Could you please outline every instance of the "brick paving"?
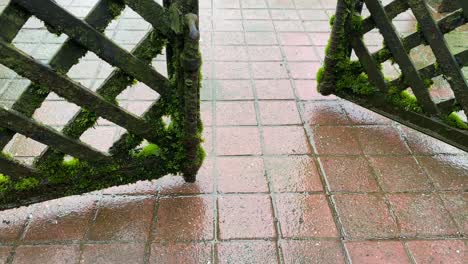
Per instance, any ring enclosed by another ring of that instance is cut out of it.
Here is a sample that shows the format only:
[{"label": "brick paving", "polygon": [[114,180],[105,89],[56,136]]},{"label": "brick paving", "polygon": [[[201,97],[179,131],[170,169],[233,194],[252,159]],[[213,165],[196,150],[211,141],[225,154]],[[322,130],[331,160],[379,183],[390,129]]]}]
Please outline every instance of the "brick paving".
[{"label": "brick paving", "polygon": [[[187,184],[179,177],[167,176],[157,181],[137,183],[0,212],[0,263],[307,263],[466,263],[468,159],[466,153],[385,118],[332,96],[324,97],[316,92],[315,72],[322,62],[329,31],[328,20],[335,6],[335,0],[200,0],[203,63],[202,115],[205,127],[205,149],[208,155],[195,184]],[[33,18],[15,40],[15,45],[37,58],[46,61],[66,38],[47,34],[42,24]],[[138,15],[128,10],[106,30],[106,35],[127,49],[131,49],[150,27]],[[89,53],[68,75],[93,90],[106,78],[112,67]],[[34,117],[58,129],[77,111],[75,107],[52,94]],[[140,115],[157,96],[139,83],[119,96],[119,104]],[[96,127],[80,138],[102,150],[107,149],[123,130],[102,118]],[[0,65],[0,103],[9,105],[27,82]],[[41,144],[19,136],[5,149],[23,162],[29,162],[44,149]],[[89,11],[96,0],[57,0],[75,15],[82,17]],[[403,35],[415,29],[415,23],[410,13],[396,17],[395,24]],[[377,31],[364,36],[372,51],[383,44]],[[164,73],[164,59],[161,55],[152,64]],[[395,65],[384,64],[386,73],[398,75]],[[432,91],[439,97],[447,96],[443,88]],[[8,1],[0,0],[1,7]]]}]

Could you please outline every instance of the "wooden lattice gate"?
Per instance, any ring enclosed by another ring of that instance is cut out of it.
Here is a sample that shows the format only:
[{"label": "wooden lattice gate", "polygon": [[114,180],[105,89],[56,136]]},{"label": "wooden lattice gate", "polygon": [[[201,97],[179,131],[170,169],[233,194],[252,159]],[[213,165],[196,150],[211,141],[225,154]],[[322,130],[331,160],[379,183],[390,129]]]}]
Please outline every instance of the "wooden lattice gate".
[{"label": "wooden lattice gate", "polygon": [[[164,175],[181,173],[187,181],[193,182],[204,157],[204,152],[200,145],[202,125],[199,114],[199,94],[201,57],[199,53],[198,0],[164,0],[163,7],[152,0],[99,0],[84,20],[78,19],[52,0],[31,1],[27,0],[12,0],[0,16],[0,63],[32,81],[11,108],[0,107],[0,145],[3,149],[17,132],[49,146],[35,161],[34,166],[27,166],[2,153],[0,159],[0,208],[8,208],[67,195],[82,193],[118,184],[124,184],[141,180],[158,178]],[[43,21],[51,33],[65,33],[68,38],[46,66],[13,46],[11,42],[29,18],[33,15]],[[103,32],[110,23],[119,16],[127,5],[152,25],[152,29],[132,51],[128,52],[107,38]],[[31,118],[35,110],[39,108],[51,91],[82,108],[77,115],[60,131],[47,127]],[[116,68],[95,93],[65,75],[89,50],[105,61]],[[135,81],[140,81],[159,94],[159,98],[141,118],[119,107],[115,98]],[[78,140],[82,134],[96,123],[98,117],[104,118],[127,130],[111,148],[108,153],[104,153]],[[157,72],[150,64],[152,59],[162,52],[166,47],[168,78]],[[151,144],[143,148],[137,148],[145,138]],[[73,159],[63,159],[67,154]]]},{"label": "wooden lattice gate", "polygon": [[[380,0],[338,0],[336,14],[332,22],[333,26],[324,66],[318,73],[319,90],[323,95],[334,94],[409,126],[462,149],[468,152],[468,125],[465,118],[468,113],[468,85],[461,69],[468,66],[468,45],[460,52],[452,54],[444,38],[446,34],[468,23],[468,0],[458,0],[461,7],[438,21],[434,20],[430,11],[424,0],[394,0],[384,7]],[[400,37],[391,20],[407,10],[412,11],[418,23],[416,32],[404,37]],[[418,70],[409,55],[410,51],[421,45],[429,45],[436,59],[436,62]],[[442,75],[450,86],[454,96],[450,99],[437,102],[430,95],[431,79]],[[384,47],[376,52],[370,53],[363,40],[363,35],[376,28],[384,37]],[[387,79],[382,72],[381,64],[388,60],[397,63],[402,73],[399,78],[392,80]],[[362,19],[361,14],[364,3],[370,13],[369,17]],[[352,50],[358,56],[358,61],[351,61]]]}]

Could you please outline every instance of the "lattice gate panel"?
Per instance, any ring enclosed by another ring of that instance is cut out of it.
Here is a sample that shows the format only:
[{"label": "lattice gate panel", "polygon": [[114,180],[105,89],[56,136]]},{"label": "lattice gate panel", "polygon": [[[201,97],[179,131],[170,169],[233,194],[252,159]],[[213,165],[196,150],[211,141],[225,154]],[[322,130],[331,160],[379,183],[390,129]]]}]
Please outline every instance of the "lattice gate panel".
[{"label": "lattice gate panel", "polygon": [[[466,79],[461,69],[468,66],[468,45],[456,54],[452,54],[444,37],[448,33],[466,26],[468,19],[468,1],[460,0],[458,9],[439,20],[435,21],[429,8],[424,0],[394,0],[385,6],[378,0],[338,0],[336,13],[332,23],[332,33],[327,50],[324,67],[318,73],[319,90],[323,95],[334,94],[409,126],[464,150],[468,152],[468,125],[466,118],[468,111],[468,87]],[[401,37],[391,20],[408,10],[412,11],[417,21],[417,30],[409,35]],[[418,70],[414,62],[408,54],[415,48],[422,45],[429,45],[437,61],[436,62]],[[430,93],[431,79],[441,75],[449,84],[454,96],[450,99],[436,102]],[[372,54],[363,41],[363,35],[374,29],[379,30],[384,39],[384,47]],[[391,80],[384,76],[381,64],[389,59],[398,65],[402,73],[400,77]],[[362,19],[361,14],[364,4],[370,13],[369,17]],[[350,59],[353,51],[359,58],[355,61]]]},{"label": "lattice gate panel", "polygon": [[[8,208],[73,194],[78,194],[118,184],[124,184],[147,179],[155,179],[168,174],[183,174],[186,181],[193,181],[204,157],[201,141],[202,126],[199,111],[200,65],[198,21],[198,0],[167,0],[161,5],[151,0],[100,0],[82,21],[51,0],[34,1],[24,0],[12,0],[0,15],[0,63],[32,82],[10,108],[0,107],[0,147],[4,149],[17,133],[47,145],[46,149],[35,161],[33,167],[23,164],[2,152],[0,162],[0,208]],[[11,42],[29,19],[33,15],[45,23],[50,33],[64,33],[69,37],[46,65],[19,50]],[[126,6],[130,7],[153,27],[132,51],[128,52],[102,34],[109,24],[119,16]],[[30,118],[52,91],[82,108],[65,126],[60,132]],[[89,51],[116,68],[94,92],[65,75]],[[159,94],[159,98],[140,118],[117,105],[116,97],[136,81],[140,81]],[[106,154],[80,141],[80,136],[87,130],[95,125],[100,116],[127,130],[114,144]],[[151,67],[151,61],[166,48],[168,79]],[[137,148],[144,140],[152,143],[143,148]],[[67,154],[73,159],[63,159]],[[169,115],[170,123],[164,120]]]}]

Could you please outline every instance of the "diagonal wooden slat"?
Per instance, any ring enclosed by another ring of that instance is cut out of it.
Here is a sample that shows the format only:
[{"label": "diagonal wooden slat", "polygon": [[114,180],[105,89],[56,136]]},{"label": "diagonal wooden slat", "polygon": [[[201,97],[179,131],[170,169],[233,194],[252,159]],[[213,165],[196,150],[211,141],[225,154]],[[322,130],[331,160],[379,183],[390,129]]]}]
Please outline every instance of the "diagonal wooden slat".
[{"label": "diagonal wooden slat", "polygon": [[[172,66],[173,56],[173,50],[172,41],[168,41],[165,52],[166,54],[166,61],[169,63],[166,63],[166,65],[167,73],[170,79],[173,76],[174,72],[174,70]],[[163,4],[164,8],[168,9],[170,7],[172,0],[163,0]]]},{"label": "diagonal wooden slat", "polygon": [[26,165],[20,163],[16,161],[3,156],[4,155],[0,155],[0,173],[4,174],[9,176],[11,180],[15,181],[32,176],[37,175],[37,171],[33,168]]},{"label": "diagonal wooden slat", "polygon": [[88,109],[120,126],[124,127],[133,133],[141,136],[150,140],[158,140],[153,131],[153,127],[145,121],[114,104],[106,100],[99,95],[77,83],[65,76],[57,73],[51,68],[36,61],[34,59],[23,53],[11,45],[0,40],[0,62],[24,77],[42,86],[45,86],[59,95],[71,102]]},{"label": "diagonal wooden slat", "polygon": [[[143,140],[143,138],[137,138],[129,132],[125,132],[127,133],[122,134],[119,139],[115,141],[109,151],[113,156],[123,159],[127,158],[129,152],[137,147]],[[162,117],[166,112],[160,107],[159,102],[154,102],[150,108],[144,113],[143,118],[147,120],[153,120],[153,123],[157,123],[153,126],[155,127],[155,132],[163,134],[164,128],[164,123],[160,122]],[[163,135],[158,141],[152,143],[164,145],[164,140],[166,140]]]},{"label": "diagonal wooden slat", "polygon": [[31,16],[30,14],[14,3],[10,2],[7,6],[2,12],[0,16],[0,36],[7,42],[12,42],[15,37],[27,21]]},{"label": "diagonal wooden slat", "polygon": [[380,91],[385,92],[389,89],[388,88],[383,75],[376,62],[372,57],[369,51],[361,38],[357,36],[353,36],[351,39],[351,45],[368,75],[369,79]]},{"label": "diagonal wooden slat", "polygon": [[[164,41],[161,41],[157,31],[150,31],[144,38],[133,50],[131,54],[144,61],[150,62],[152,58],[161,53],[164,46]],[[130,77],[125,73],[117,69],[103,82],[96,92],[98,94],[109,100],[113,101],[128,85]],[[97,119],[97,115],[94,120],[90,120],[89,112],[81,110],[72,120],[71,119],[62,131],[64,134],[73,138],[78,138],[88,129],[94,125]],[[60,158],[64,156],[54,153],[53,149],[48,148],[37,160],[37,164],[44,162],[53,156],[56,158]],[[159,142],[152,142],[157,144]]]},{"label": "diagonal wooden slat", "polygon": [[437,106],[444,115],[448,115],[454,112],[454,108],[458,106],[456,103],[456,99],[454,98],[447,100],[437,103]]},{"label": "diagonal wooden slat", "polygon": [[165,8],[160,5],[153,0],[123,0],[126,4],[148,22],[156,29],[157,29],[168,37],[173,33],[170,23],[169,15]]},{"label": "diagonal wooden slat", "polygon": [[[433,63],[419,70],[419,75],[420,73],[421,77],[427,79],[436,77],[442,74],[440,67],[436,67]],[[468,50],[466,50],[461,52],[454,55],[456,60],[459,62],[460,67],[468,67]],[[390,82],[390,86],[394,86],[395,87],[400,91],[404,90],[409,87],[401,77]]]},{"label": "diagonal wooden slat", "polygon": [[450,51],[442,33],[435,22],[426,4],[419,0],[409,0],[408,2],[414,14],[418,21],[419,26],[430,46],[442,71],[446,77],[454,93],[458,103],[462,104],[464,112],[468,114],[468,85],[458,64],[455,58]]},{"label": "diagonal wooden slat", "polygon": [[[125,6],[112,0],[100,0],[93,8],[86,17],[85,21],[102,32],[114,18],[117,15],[123,10]],[[60,72],[68,72],[72,66],[78,63],[79,59],[87,53],[86,49],[72,40],[68,39],[61,47],[52,58],[49,63],[51,67]],[[31,83],[14,103],[12,108],[26,116],[31,117],[35,111],[35,110],[39,108],[50,92],[40,87],[33,83]],[[0,133],[0,149],[3,149],[13,137],[16,132],[7,130]]]},{"label": "diagonal wooden slat", "polygon": [[110,64],[119,68],[147,85],[158,93],[163,94],[168,87],[168,80],[149,65],[138,59],[120,47],[101,33],[85,22],[77,18],[51,0],[43,0],[39,2],[26,0],[12,0],[34,14],[40,19],[48,23],[66,34],[77,42],[84,46]]},{"label": "diagonal wooden slat", "polygon": [[[463,12],[459,10],[445,17],[438,21],[437,20],[437,25],[443,34],[449,33],[459,27],[466,23],[467,23],[467,19],[464,17]],[[403,38],[402,42],[406,50],[410,50],[416,47],[425,43],[425,40],[419,32],[415,32]],[[384,57],[379,54],[384,50],[382,49],[371,54],[377,62],[381,63],[391,58],[391,54],[387,53]]]},{"label": "diagonal wooden slat", "polygon": [[10,129],[44,144],[50,145],[50,146],[82,160],[103,162],[106,161],[111,161],[110,156],[100,152],[92,147],[81,142],[67,137],[53,129],[45,126],[13,110],[2,107],[0,107],[0,125]]},{"label": "diagonal wooden slat", "polygon": [[414,64],[409,57],[402,42],[389,18],[388,17],[382,5],[379,1],[369,0],[365,0],[366,5],[374,18],[377,17],[380,19],[373,19],[381,33],[384,37],[386,45],[389,48],[400,67],[411,87],[413,92],[421,105],[424,111],[433,115],[439,114],[437,108],[431,98],[427,87],[418,72]]},{"label": "diagonal wooden slat", "polygon": [[[384,7],[385,11],[390,19],[392,19],[399,15],[401,13],[405,12],[409,7],[407,3],[407,0],[395,0],[390,3]],[[370,17],[363,19],[362,26],[362,33],[363,35],[372,30],[376,26],[373,19]]]}]

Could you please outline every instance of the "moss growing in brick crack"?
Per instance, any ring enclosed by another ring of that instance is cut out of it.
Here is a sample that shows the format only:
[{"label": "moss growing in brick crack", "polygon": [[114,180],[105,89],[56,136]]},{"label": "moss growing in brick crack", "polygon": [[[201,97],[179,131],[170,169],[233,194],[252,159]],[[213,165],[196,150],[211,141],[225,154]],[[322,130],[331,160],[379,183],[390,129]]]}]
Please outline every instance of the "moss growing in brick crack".
[{"label": "moss growing in brick crack", "polygon": [[445,118],[444,121],[451,126],[456,128],[464,130],[468,130],[468,123],[463,120],[456,112],[453,112]]}]

